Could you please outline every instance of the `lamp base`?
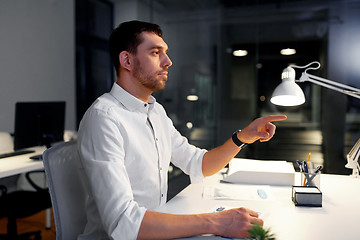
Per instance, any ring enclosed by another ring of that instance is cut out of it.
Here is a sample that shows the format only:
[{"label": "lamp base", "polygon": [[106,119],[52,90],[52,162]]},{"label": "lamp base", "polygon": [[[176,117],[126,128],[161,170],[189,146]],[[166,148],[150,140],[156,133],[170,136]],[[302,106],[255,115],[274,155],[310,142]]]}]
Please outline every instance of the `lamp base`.
[{"label": "lamp base", "polygon": [[355,168],[357,169],[353,169],[353,171],[351,175],[350,176],[354,178],[360,178],[359,171],[359,169]]}]

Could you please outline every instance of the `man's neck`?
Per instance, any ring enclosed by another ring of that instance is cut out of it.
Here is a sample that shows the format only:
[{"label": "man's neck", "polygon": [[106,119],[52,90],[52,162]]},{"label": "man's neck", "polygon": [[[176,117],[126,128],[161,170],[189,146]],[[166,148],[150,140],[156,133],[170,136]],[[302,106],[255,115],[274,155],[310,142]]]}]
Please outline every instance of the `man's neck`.
[{"label": "man's neck", "polygon": [[147,89],[145,87],[134,84],[134,82],[127,81],[123,80],[118,77],[116,83],[126,91],[135,97],[144,102],[148,102],[152,93]]}]

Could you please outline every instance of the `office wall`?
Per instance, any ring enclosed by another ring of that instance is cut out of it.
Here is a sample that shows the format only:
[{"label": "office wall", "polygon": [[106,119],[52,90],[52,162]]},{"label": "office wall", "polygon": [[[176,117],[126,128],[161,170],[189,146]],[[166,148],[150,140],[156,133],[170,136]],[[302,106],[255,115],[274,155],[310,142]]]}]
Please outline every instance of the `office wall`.
[{"label": "office wall", "polygon": [[0,117],[0,131],[14,132],[14,110],[16,101],[66,101],[66,120],[65,129],[75,130],[75,31],[75,7],[74,0],[38,0],[34,1],[22,0],[1,0],[0,5]]}]

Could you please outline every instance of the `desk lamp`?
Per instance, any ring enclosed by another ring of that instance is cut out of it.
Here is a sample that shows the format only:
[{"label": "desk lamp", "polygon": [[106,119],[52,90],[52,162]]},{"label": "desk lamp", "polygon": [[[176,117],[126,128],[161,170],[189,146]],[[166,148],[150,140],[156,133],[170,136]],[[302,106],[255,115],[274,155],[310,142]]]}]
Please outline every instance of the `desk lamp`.
[{"label": "desk lamp", "polygon": [[[320,63],[316,61],[312,62],[305,66],[301,66],[291,65],[284,69],[281,76],[282,80],[282,83],[276,87],[274,91],[270,100],[273,104],[281,106],[295,106],[303,104],[305,102],[305,98],[304,94],[302,90],[295,82],[311,82],[324,87],[331,89],[356,98],[360,99],[360,89],[359,89],[316,76],[307,73],[308,70],[316,70],[320,68]],[[359,177],[359,169],[360,169],[358,161],[360,154],[360,138],[348,154],[347,157],[348,163],[344,166],[353,170],[352,176]],[[302,74],[299,80],[295,80],[295,70],[292,68],[306,68]],[[309,67],[314,64],[318,65],[315,67]]]},{"label": "desk lamp", "polygon": [[359,177],[359,171],[360,167],[358,161],[360,154],[360,139],[359,139],[347,155],[347,157],[348,163],[344,166],[346,167],[353,170],[352,176],[357,177]]}]

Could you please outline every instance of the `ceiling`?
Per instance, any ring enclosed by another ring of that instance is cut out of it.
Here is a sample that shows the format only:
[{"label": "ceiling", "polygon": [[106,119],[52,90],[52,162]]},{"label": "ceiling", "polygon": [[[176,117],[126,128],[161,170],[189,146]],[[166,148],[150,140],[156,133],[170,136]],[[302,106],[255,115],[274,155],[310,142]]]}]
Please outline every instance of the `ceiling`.
[{"label": "ceiling", "polygon": [[270,7],[281,8],[285,6],[301,5],[308,4],[316,5],[323,4],[328,5],[332,2],[342,2],[342,0],[180,0],[142,0],[145,2],[163,7],[165,10],[172,12],[202,10],[213,10],[219,8],[229,9],[238,8],[247,8],[256,6],[259,7]]}]

